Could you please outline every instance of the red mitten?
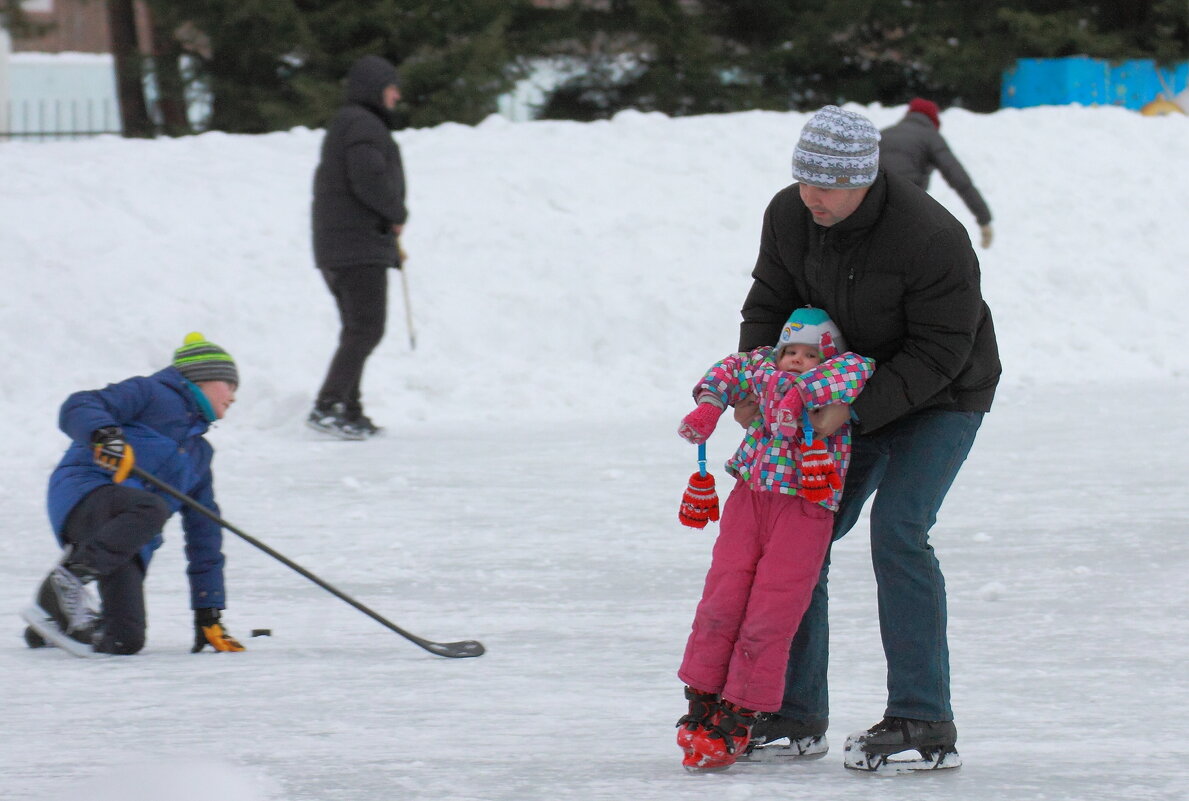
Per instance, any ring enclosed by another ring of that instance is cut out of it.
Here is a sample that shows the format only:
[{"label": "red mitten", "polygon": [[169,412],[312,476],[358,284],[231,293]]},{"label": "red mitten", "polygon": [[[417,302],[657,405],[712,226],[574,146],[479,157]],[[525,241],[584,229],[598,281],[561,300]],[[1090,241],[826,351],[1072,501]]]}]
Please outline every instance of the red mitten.
[{"label": "red mitten", "polygon": [[679,511],[679,520],[683,525],[695,528],[704,528],[708,521],[719,521],[719,503],[715,488],[714,476],[708,472],[703,476],[700,471],[692,474],[683,496]]},{"label": "red mitten", "polygon": [[786,394],[777,405],[773,415],[772,428],[774,433],[787,439],[792,439],[796,434],[805,405],[799,390],[794,385]]},{"label": "red mitten", "polygon": [[718,419],[723,413],[723,409],[711,403],[699,403],[695,410],[686,415],[679,426],[678,433],[681,437],[694,444],[700,444],[705,443],[715,429]]},{"label": "red mitten", "polygon": [[807,500],[815,503],[827,500],[832,496],[833,492],[842,488],[842,482],[835,469],[833,458],[826,448],[824,441],[816,439],[801,446],[801,480],[798,494]]}]

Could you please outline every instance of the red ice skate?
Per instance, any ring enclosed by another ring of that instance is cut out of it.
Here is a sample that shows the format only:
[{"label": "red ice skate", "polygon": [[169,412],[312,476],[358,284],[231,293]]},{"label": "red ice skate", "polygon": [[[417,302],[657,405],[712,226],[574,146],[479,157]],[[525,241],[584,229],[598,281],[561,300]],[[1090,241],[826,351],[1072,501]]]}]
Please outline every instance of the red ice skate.
[{"label": "red ice skate", "polygon": [[719,696],[715,693],[708,693],[686,686],[684,692],[686,698],[689,702],[689,712],[680,718],[676,724],[678,728],[676,739],[677,743],[684,753],[683,765],[689,766],[699,758],[692,747],[695,735],[711,722],[719,706]]},{"label": "red ice skate", "polygon": [[757,712],[737,705],[725,700],[719,706],[709,724],[701,727],[694,733],[692,742],[693,758],[687,757],[682,763],[692,772],[724,770],[734,764],[739,756],[745,753],[749,742],[751,729],[755,722]]}]

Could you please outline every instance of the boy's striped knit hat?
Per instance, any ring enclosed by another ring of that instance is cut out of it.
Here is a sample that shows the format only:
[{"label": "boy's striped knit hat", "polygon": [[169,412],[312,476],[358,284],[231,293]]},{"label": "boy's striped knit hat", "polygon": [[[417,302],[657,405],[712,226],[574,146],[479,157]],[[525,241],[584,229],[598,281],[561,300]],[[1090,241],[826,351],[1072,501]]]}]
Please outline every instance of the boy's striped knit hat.
[{"label": "boy's striped knit hat", "polygon": [[184,344],[174,352],[172,364],[187,380],[196,383],[207,381],[224,381],[238,387],[239,379],[236,366],[231,356],[224,350],[213,343],[208,341],[198,332],[190,332],[184,339]]},{"label": "boy's striped knit hat", "polygon": [[795,181],[820,188],[863,188],[874,183],[878,170],[880,133],[866,117],[828,104],[814,114],[803,128],[792,158],[792,173]]}]

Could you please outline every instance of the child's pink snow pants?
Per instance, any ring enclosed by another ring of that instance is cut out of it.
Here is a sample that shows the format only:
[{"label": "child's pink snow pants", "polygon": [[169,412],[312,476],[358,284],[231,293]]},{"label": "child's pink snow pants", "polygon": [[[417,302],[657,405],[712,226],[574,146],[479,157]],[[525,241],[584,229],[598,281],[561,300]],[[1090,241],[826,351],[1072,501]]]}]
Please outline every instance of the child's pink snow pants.
[{"label": "child's pink snow pants", "polygon": [[771,491],[754,491],[739,481],[725,504],[711,563],[678,676],[686,684],[698,690],[721,693],[723,698],[740,706],[761,711],[777,711],[781,706],[790,643],[808,606],[831,538],[833,512],[797,496]]}]

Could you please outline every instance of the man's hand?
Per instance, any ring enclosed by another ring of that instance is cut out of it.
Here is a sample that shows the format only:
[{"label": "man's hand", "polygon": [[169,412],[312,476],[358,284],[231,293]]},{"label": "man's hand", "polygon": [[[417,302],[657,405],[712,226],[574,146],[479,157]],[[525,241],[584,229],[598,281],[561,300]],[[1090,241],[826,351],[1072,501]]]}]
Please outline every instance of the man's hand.
[{"label": "man's hand", "polygon": [[845,404],[830,404],[809,412],[809,417],[815,433],[815,438],[823,439],[831,435],[850,419],[850,407]]},{"label": "man's hand", "polygon": [[400,239],[404,226],[403,224],[393,224],[392,229],[396,239],[396,247],[398,258],[396,269],[402,269],[404,264],[408,259],[408,255]]},{"label": "man's hand", "polygon": [[135,461],[133,449],[125,440],[122,430],[117,426],[108,426],[96,430],[92,435],[93,460],[98,465],[114,473],[113,478],[114,483],[121,483],[130,473]]},{"label": "man's hand", "polygon": [[195,610],[194,618],[195,622],[195,642],[191,652],[198,653],[207,645],[220,652],[237,652],[247,650],[240,643],[225,630],[220,621],[220,610],[212,608]]},{"label": "man's hand", "polygon": [[737,402],[734,408],[734,418],[739,425],[746,429],[759,417],[759,403],[757,398],[750,396],[745,399]]},{"label": "man's hand", "polygon": [[984,249],[990,248],[993,237],[993,231],[992,227],[989,223],[984,225],[980,226],[981,246]]}]

